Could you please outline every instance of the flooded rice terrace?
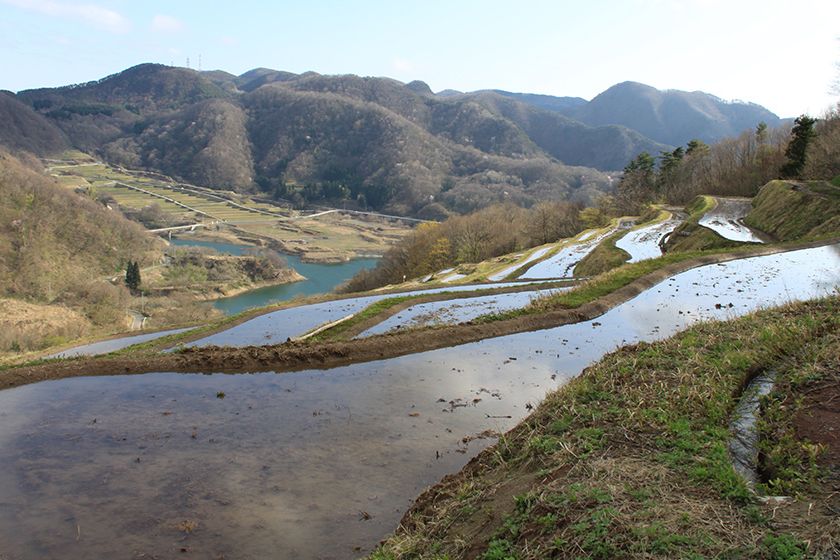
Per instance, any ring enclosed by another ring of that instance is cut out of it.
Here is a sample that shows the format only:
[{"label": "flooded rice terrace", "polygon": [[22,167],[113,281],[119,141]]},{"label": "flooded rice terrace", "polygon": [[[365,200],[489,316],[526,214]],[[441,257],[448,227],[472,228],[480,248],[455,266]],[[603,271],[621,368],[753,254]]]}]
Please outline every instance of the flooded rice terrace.
[{"label": "flooded rice terrace", "polygon": [[528,413],[529,406],[608,352],[625,343],[664,338],[700,319],[733,317],[764,306],[825,295],[840,286],[840,246],[833,246],[741,260],[694,269],[670,278],[595,320],[387,360],[320,371],[228,375],[167,374],[65,379],[0,391],[0,557],[11,559],[74,558],[353,558],[363,555],[396,526],[402,514],[422,488],[457,470],[492,439],[470,439],[488,430],[505,431]]},{"label": "flooded rice terrace", "polygon": [[648,259],[656,258],[662,256],[662,251],[660,245],[661,240],[673,232],[680,224],[683,220],[680,218],[674,218],[637,229],[631,231],[616,241],[615,246],[623,250],[629,254],[630,258],[627,262],[633,263]]},{"label": "flooded rice terrace", "polygon": [[67,358],[79,356],[90,356],[109,353],[134,345],[153,340],[169,335],[184,332],[191,328],[179,328],[148,333],[100,341],[89,344],[82,345],[46,356],[45,359],[60,358]]},{"label": "flooded rice terrace", "polygon": [[562,248],[555,254],[537,263],[520,275],[520,279],[573,278],[575,266],[590,253],[607,237],[615,232],[617,227],[595,237],[595,232],[586,233],[577,240]]},{"label": "flooded rice terrace", "polygon": [[289,338],[299,336],[323,324],[338,320],[351,314],[358,313],[373,303],[390,297],[418,295],[430,295],[446,292],[450,293],[528,285],[530,282],[510,282],[506,283],[463,285],[411,291],[392,294],[382,294],[311,304],[279,310],[256,317],[231,328],[187,344],[186,346],[206,346],[210,345],[229,346],[270,345],[284,342]]},{"label": "flooded rice terrace", "polygon": [[727,198],[717,198],[717,205],[699,220],[698,224],[711,229],[726,239],[742,242],[763,243],[764,241],[750,228],[743,221],[752,208],[751,199]]},{"label": "flooded rice terrace", "polygon": [[568,290],[570,288],[552,288],[554,289],[535,290],[513,293],[491,295],[423,303],[411,306],[364,331],[357,338],[380,334],[404,328],[412,328],[424,326],[457,324],[475,319],[483,315],[502,312],[525,307],[535,299]]}]

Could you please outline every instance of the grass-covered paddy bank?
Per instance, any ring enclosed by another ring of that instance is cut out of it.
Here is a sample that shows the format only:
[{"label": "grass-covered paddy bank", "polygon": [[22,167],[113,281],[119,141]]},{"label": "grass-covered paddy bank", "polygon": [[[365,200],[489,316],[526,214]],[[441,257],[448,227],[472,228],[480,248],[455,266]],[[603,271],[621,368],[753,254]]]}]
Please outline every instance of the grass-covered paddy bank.
[{"label": "grass-covered paddy bank", "polygon": [[[612,353],[557,392],[550,394],[532,415],[457,473],[421,495],[396,532],[370,557],[379,560],[400,558],[514,560],[546,558],[805,558],[836,554],[840,540],[838,477],[836,425],[805,433],[810,417],[828,414],[809,396],[817,391],[837,390],[840,338],[840,297],[764,311],[728,322],[702,323],[666,341],[627,347]],[[768,368],[777,371],[777,389],[766,399],[760,422],[765,459],[761,491],[788,493],[791,499],[761,500],[733,470],[727,450],[730,416],[747,381]]]}]

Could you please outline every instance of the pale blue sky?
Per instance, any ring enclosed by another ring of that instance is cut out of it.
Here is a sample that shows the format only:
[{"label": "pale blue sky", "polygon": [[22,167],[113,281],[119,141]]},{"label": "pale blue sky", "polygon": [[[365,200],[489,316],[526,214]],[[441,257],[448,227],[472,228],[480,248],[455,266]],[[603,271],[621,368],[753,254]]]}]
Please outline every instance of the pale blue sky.
[{"label": "pale blue sky", "polygon": [[94,80],[142,62],[156,62],[197,67],[200,54],[203,69],[221,69],[236,74],[260,66],[295,72],[346,73],[426,81],[435,91],[450,88],[464,91],[488,88],[590,98],[615,83],[631,79],[663,89],[703,90],[726,99],[742,99],[762,104],[783,117],[822,112],[838,97],[828,93],[840,56],[840,1],[834,0],[564,0],[474,1],[470,0],[257,2],[248,0],[220,2],[137,0],[0,0],[0,89],[17,90]]}]

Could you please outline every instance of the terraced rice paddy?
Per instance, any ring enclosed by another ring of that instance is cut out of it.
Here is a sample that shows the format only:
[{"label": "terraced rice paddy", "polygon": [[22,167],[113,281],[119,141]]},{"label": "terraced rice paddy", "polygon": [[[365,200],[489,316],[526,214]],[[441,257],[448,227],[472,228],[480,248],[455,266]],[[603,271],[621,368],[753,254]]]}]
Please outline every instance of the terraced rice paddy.
[{"label": "terraced rice paddy", "polygon": [[545,394],[580,374],[585,367],[622,344],[661,340],[701,320],[733,318],[768,305],[822,296],[837,288],[840,253],[836,245],[698,267],[671,277],[593,320],[390,359],[324,370],[239,375],[152,373],[145,375],[71,378],[0,391],[0,484],[5,507],[0,508],[0,541],[15,558],[234,558],[358,558],[396,527],[410,501],[422,488],[461,468],[484,447],[523,418]]},{"label": "terraced rice paddy", "polygon": [[110,198],[121,207],[138,211],[153,204],[159,208],[165,221],[172,225],[209,224],[224,223],[247,235],[255,235],[278,241],[286,252],[303,255],[312,260],[333,262],[350,258],[380,255],[410,230],[409,225],[382,216],[350,214],[337,210],[311,210],[303,212],[256,200],[249,196],[180,184],[165,179],[116,169],[97,162],[77,165],[57,165],[49,168],[58,181],[71,187],[90,188],[92,196]]}]

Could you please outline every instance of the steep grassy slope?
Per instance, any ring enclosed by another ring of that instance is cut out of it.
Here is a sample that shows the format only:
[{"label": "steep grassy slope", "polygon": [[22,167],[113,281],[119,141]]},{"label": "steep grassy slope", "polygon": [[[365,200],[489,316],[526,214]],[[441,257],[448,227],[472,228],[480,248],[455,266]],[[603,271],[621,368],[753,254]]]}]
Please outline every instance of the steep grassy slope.
[{"label": "steep grassy slope", "polygon": [[[821,372],[830,373],[835,365],[840,323],[840,300],[835,298],[762,312],[729,322],[700,324],[666,341],[628,347],[611,354],[557,392],[550,394],[535,412],[457,473],[421,495],[396,532],[370,558],[388,560],[399,558],[513,560],[553,558],[730,558],[791,559],[833,550],[840,540],[830,495],[837,473],[824,479],[807,469],[809,459],[784,450],[794,466],[784,477],[800,477],[801,500],[790,506],[761,505],[732,468],[727,450],[730,417],[745,383],[760,370],[776,368],[782,381],[811,371],[810,382]],[[800,449],[815,449],[811,443],[800,442]],[[803,394],[793,390],[790,401]]]},{"label": "steep grassy slope", "polygon": [[745,219],[745,223],[769,234],[781,241],[809,238],[840,232],[840,188],[826,181],[812,181],[799,183],[777,180],[763,186],[753,201],[753,209]]},{"label": "steep grassy slope", "polygon": [[10,155],[0,152],[0,297],[10,297],[40,304],[54,304],[70,308],[80,313],[93,324],[105,325],[121,322],[125,316],[128,297],[124,287],[111,285],[104,277],[119,272],[129,258],[148,265],[159,258],[161,242],[148,234],[138,225],[97,203],[60,187],[49,178],[28,167]]}]

